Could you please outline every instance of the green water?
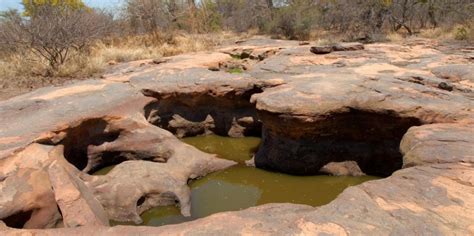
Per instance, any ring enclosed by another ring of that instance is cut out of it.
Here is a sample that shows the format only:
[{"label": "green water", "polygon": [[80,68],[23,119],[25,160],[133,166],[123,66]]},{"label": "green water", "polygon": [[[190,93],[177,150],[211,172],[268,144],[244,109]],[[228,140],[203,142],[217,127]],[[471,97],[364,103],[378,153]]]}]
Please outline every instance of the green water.
[{"label": "green water", "polygon": [[[174,206],[158,207],[145,212],[142,216],[144,221],[143,225],[156,226],[179,223],[207,216],[218,212],[240,210],[267,203],[294,203],[320,206],[328,203],[337,197],[345,188],[371,180],[377,179],[377,177],[365,176],[357,177],[313,176],[303,177],[271,172],[245,166],[244,161],[250,159],[260,143],[260,139],[251,137],[243,138],[230,138],[211,135],[212,136],[185,138],[183,141],[205,152],[217,154],[219,157],[236,161],[241,164],[225,170],[213,173],[203,178],[191,182],[190,186],[192,190],[192,217],[188,218],[181,216],[178,208]],[[101,170],[99,174],[106,174],[111,168],[107,170]]]}]

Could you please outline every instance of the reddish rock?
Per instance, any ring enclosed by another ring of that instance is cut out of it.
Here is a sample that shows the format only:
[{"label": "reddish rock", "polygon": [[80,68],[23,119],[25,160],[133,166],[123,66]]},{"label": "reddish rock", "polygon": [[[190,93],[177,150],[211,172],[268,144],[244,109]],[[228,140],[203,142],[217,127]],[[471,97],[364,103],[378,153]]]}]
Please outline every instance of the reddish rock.
[{"label": "reddish rock", "polygon": [[77,177],[72,175],[57,163],[53,162],[49,168],[48,171],[49,176],[54,193],[55,199],[61,211],[64,226],[67,227],[92,226],[109,226],[109,220],[102,206],[93,195],[90,189]]},{"label": "reddish rock", "polygon": [[[66,212],[64,221],[68,226],[94,223],[93,199],[90,190],[112,218],[139,221],[138,214],[149,207],[170,204],[178,200],[185,215],[189,213],[189,191],[185,181],[234,164],[217,158],[182,143],[170,133],[154,126],[150,122],[182,136],[212,132],[232,136],[245,135],[248,130],[258,134],[263,122],[264,140],[256,159],[256,166],[297,174],[312,174],[330,162],[356,161],[363,172],[391,177],[346,189],[335,201],[319,208],[288,204],[271,204],[234,212],[225,212],[184,224],[161,227],[97,226],[40,230],[0,228],[1,234],[79,235],[100,234],[224,235],[229,233],[255,235],[382,234],[409,235],[418,234],[443,235],[448,234],[473,235],[474,179],[472,127],[474,123],[473,88],[465,55],[452,47],[448,52],[424,40],[402,45],[376,43],[364,46],[365,50],[345,51],[317,57],[306,46],[299,46],[297,42],[257,38],[249,40],[216,53],[202,52],[167,58],[167,63],[154,64],[147,60],[116,65],[103,81],[85,81],[57,88],[46,88],[0,103],[0,219],[8,226],[31,228],[60,227],[61,218],[57,204]],[[244,75],[233,75],[207,70],[232,59],[226,51],[245,51],[250,52],[248,60],[267,52],[276,52],[262,61],[254,60]],[[107,175],[94,177],[86,174],[111,164],[120,164]],[[63,189],[74,189],[80,192],[79,198],[60,197]],[[88,213],[73,219],[79,204]],[[454,86],[452,91],[441,90],[438,85],[443,82]],[[51,162],[58,163],[60,171],[49,170]]]}]

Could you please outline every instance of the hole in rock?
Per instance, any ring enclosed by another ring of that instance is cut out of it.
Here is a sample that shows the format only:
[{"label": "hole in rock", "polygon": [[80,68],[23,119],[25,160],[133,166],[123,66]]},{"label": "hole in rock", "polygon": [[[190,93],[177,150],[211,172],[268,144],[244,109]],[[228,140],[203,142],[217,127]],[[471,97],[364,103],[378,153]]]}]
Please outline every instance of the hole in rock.
[{"label": "hole in rock", "polygon": [[139,207],[140,206],[145,202],[146,198],[147,197],[143,196],[139,198],[137,202],[137,206]]},{"label": "hole in rock", "polygon": [[[102,119],[91,119],[89,120],[83,121],[79,126],[73,127],[67,131],[67,135],[61,143],[64,145],[64,155],[67,160],[77,168],[80,170],[84,170],[88,164],[88,146],[91,145],[97,146],[102,144],[106,142],[111,142],[117,139],[120,134],[120,131],[115,131],[111,132],[106,130],[108,125],[106,121]],[[102,158],[105,160],[112,160],[115,158]],[[104,166],[108,164],[109,163],[104,163]]]},{"label": "hole in rock", "polygon": [[228,169],[216,172],[196,180],[190,180],[188,184],[191,189],[191,217],[187,218],[181,215],[179,207],[175,206],[177,202],[171,201],[167,202],[170,206],[153,208],[142,213],[143,225],[156,226],[179,223],[205,217],[218,212],[241,210],[255,206],[270,203],[293,203],[306,204],[314,206],[320,206],[328,203],[334,199],[346,188],[370,180],[377,179],[377,177],[367,176],[354,177],[342,176],[294,176],[286,174],[268,171],[245,165],[245,161],[250,160],[260,144],[261,139],[256,137],[235,138],[213,135],[184,138],[183,141],[205,152],[216,154],[220,157],[238,162],[239,164]]},{"label": "hole in rock", "polygon": [[232,93],[228,93],[222,96],[214,94],[207,94],[196,96],[190,96],[189,94],[177,95],[171,97],[161,98],[159,94],[152,95],[159,100],[151,102],[144,108],[145,118],[152,124],[169,131],[181,138],[209,134],[215,134],[223,136],[239,137],[250,136],[261,136],[261,124],[258,119],[255,105],[250,103],[250,97],[254,94],[263,92],[262,88],[256,86],[240,94]]},{"label": "hole in rock", "polygon": [[23,228],[26,223],[31,218],[33,211],[34,210],[29,210],[31,211],[22,211],[14,214],[6,218],[2,219],[2,220],[8,227],[21,229],[22,228]]},{"label": "hole in rock", "polygon": [[271,114],[265,113],[260,114],[265,124],[262,145],[256,155],[256,163],[257,167],[298,175],[310,175],[317,174],[324,165],[331,162],[356,161],[364,173],[381,177],[389,176],[395,171],[402,167],[402,155],[399,149],[401,139],[410,127],[422,125],[417,118],[401,117],[391,112],[381,113],[375,113],[351,109],[349,112],[329,115],[314,122],[308,123],[289,117],[284,120]]}]

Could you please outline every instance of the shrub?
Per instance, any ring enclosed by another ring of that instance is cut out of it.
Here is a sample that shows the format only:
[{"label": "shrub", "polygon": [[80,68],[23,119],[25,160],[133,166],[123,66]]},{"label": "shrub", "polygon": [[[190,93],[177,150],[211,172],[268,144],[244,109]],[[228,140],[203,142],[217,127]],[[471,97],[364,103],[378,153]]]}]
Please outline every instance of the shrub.
[{"label": "shrub", "polygon": [[109,30],[111,25],[111,17],[105,14],[87,9],[73,9],[44,5],[36,8],[33,16],[26,18],[21,17],[18,13],[14,12],[4,15],[3,20],[3,29],[0,33],[0,44],[12,48],[18,51],[26,50],[32,52],[39,59],[45,59],[49,65],[48,72],[51,73],[58,70],[60,66],[64,64],[73,53],[86,53],[90,44],[95,40],[104,37]]}]

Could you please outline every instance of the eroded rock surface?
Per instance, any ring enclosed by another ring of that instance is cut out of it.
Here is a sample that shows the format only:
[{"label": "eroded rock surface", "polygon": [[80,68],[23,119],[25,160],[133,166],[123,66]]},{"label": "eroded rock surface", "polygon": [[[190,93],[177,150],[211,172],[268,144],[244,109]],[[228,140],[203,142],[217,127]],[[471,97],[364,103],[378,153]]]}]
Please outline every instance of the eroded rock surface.
[{"label": "eroded rock surface", "polygon": [[93,195],[91,190],[77,177],[70,174],[65,169],[55,162],[53,162],[49,168],[48,172],[52,187],[55,195],[55,199],[61,211],[64,226],[67,227],[90,226],[109,226],[109,220],[102,206]]},{"label": "eroded rock surface", "polygon": [[[424,234],[437,235],[452,234],[465,235],[474,234],[474,164],[472,60],[462,47],[447,46],[424,40],[410,40],[401,45],[379,43],[323,55],[311,53],[311,44],[259,38],[245,41],[212,53],[196,53],[161,59],[158,64],[150,60],[119,64],[100,81],[86,81],[58,88],[46,88],[0,103],[0,218],[8,227],[0,226],[1,234],[83,235],[88,234],[239,235],[243,234],[264,235],[345,235],[390,234],[401,235]],[[115,227],[99,226],[104,220],[102,215],[89,207],[100,202],[109,219],[140,222],[139,214],[153,206],[179,204],[184,215],[189,215],[189,189],[186,181],[231,166],[232,162],[220,160],[180,142],[173,134],[181,137],[212,133],[236,137],[250,134],[257,135],[263,129],[263,143],[255,158],[255,166],[299,175],[314,174],[330,162],[354,161],[364,173],[390,177],[346,189],[335,201],[319,208],[288,204],[271,204],[236,212],[222,213],[187,223],[156,228],[123,226]],[[209,69],[243,58],[253,61],[243,74],[233,74]],[[106,176],[89,176],[91,172],[110,164],[119,164]],[[70,219],[81,204],[91,217]],[[79,190],[81,197],[62,197],[59,189]],[[26,230],[30,228],[48,228],[66,226],[88,225],[83,227],[43,230]],[[59,169],[51,176],[53,161]]]},{"label": "eroded rock surface", "polygon": [[330,175],[339,176],[362,176],[366,174],[361,171],[361,170],[356,161],[347,161],[345,162],[331,162],[322,167],[319,172]]}]

